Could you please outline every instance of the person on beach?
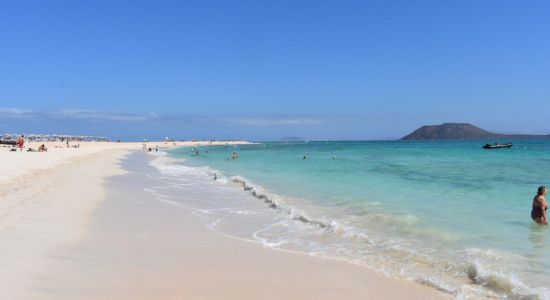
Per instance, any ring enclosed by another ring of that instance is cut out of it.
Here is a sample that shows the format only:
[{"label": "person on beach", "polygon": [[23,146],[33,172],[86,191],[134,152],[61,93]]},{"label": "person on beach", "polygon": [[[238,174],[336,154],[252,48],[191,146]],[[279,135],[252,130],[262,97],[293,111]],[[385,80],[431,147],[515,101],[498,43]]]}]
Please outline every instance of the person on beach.
[{"label": "person on beach", "polygon": [[46,148],[45,144],[42,144],[38,149],[39,152],[47,152],[47,148]]},{"label": "person on beach", "polygon": [[532,205],[531,218],[537,223],[541,225],[548,225],[547,213],[548,205],[547,201],[545,197],[547,193],[547,188],[544,186],[540,186],[538,189],[537,195],[534,197]]},{"label": "person on beach", "polygon": [[16,143],[17,147],[21,150],[19,151],[23,151],[25,141],[24,136],[25,135],[21,135],[18,139]]}]

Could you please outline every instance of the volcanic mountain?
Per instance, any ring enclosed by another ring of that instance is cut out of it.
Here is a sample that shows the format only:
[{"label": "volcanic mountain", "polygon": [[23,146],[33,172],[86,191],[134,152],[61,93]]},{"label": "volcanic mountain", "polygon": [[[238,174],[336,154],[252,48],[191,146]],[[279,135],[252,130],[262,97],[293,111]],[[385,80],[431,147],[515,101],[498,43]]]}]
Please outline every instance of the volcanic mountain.
[{"label": "volcanic mountain", "polygon": [[468,123],[446,123],[439,125],[431,125],[423,126],[402,138],[401,140],[430,140],[453,139],[476,139],[499,138],[499,139],[506,138],[550,138],[550,135],[539,135],[517,134],[499,134],[490,132]]}]

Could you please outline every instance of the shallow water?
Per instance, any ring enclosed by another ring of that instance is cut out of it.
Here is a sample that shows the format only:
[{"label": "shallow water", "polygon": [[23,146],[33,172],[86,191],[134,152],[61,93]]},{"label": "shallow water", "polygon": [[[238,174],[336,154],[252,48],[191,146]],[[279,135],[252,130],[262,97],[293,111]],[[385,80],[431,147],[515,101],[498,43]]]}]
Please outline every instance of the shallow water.
[{"label": "shallow water", "polygon": [[[542,184],[550,184],[550,140],[515,140],[512,149],[484,150],[480,147],[488,141],[389,142],[320,142],[266,143],[236,146],[200,147],[198,157],[188,148],[179,148],[153,162],[161,172],[162,181],[169,185],[154,191],[166,201],[200,210],[199,214],[210,221],[213,229],[239,237],[258,240],[268,246],[313,253],[317,255],[340,258],[374,268],[388,275],[416,280],[464,298],[487,296],[518,298],[528,296],[550,299],[550,229],[532,224],[530,217],[531,202],[537,187]],[[194,203],[180,203],[177,195],[183,184],[208,189],[220,195],[211,199],[199,199]],[[239,160],[230,160],[233,152],[239,153]]]}]

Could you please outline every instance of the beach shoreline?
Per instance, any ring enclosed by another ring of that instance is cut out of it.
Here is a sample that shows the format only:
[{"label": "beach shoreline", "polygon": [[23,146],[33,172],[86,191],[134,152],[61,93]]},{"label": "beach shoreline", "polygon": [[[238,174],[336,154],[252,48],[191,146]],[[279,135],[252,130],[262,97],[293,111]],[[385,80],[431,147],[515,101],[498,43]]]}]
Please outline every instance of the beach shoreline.
[{"label": "beach shoreline", "polygon": [[[75,142],[71,141],[68,148],[66,142],[56,141],[34,141],[25,143],[24,150],[20,151],[14,147],[3,145],[0,148],[0,161],[2,165],[2,172],[0,174],[0,186],[6,185],[6,182],[15,181],[22,176],[28,175],[45,170],[51,169],[66,162],[70,162],[72,159],[104,151],[127,150],[144,151],[143,147],[150,148],[154,152],[155,148],[164,149],[168,149],[178,147],[199,147],[204,146],[227,145],[250,144],[250,142],[244,141],[172,141],[168,142],[164,141],[132,142],[85,142],[87,141]],[[45,145],[48,151],[42,152],[37,151],[41,145]],[[30,147],[34,152],[27,151]]]},{"label": "beach shoreline", "polygon": [[[9,216],[2,219],[3,247],[0,276],[7,287],[0,292],[9,299],[66,299],[70,298],[111,299],[134,297],[149,299],[173,299],[178,298],[207,299],[278,298],[305,299],[313,296],[321,299],[348,298],[442,299],[452,297],[421,284],[388,278],[366,268],[339,261],[269,249],[258,243],[250,243],[226,237],[209,230],[192,211],[174,207],[156,200],[142,188],[151,183],[147,177],[149,156],[137,153],[141,142],[117,149],[108,148],[79,157],[73,157],[51,168],[36,169],[18,177],[18,191],[3,196],[5,202],[29,202],[11,211]],[[2,184],[5,193],[10,184]]]}]

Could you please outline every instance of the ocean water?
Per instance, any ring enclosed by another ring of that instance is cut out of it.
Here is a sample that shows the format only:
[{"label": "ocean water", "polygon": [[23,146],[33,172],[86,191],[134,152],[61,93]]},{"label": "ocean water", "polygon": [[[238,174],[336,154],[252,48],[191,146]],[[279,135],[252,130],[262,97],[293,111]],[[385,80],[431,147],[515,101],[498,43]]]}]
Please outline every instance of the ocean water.
[{"label": "ocean water", "polygon": [[[515,140],[512,149],[485,150],[480,147],[489,141],[429,141],[317,142],[274,142],[235,146],[200,147],[198,156],[189,148],[178,148],[158,157],[152,162],[160,171],[159,179],[163,184],[150,189],[160,198],[171,203],[193,209],[212,229],[231,236],[258,241],[269,247],[309,253],[320,256],[341,259],[377,270],[389,276],[414,280],[452,294],[457,298],[492,297],[518,299],[550,299],[550,228],[534,224],[530,219],[532,200],[539,185],[550,185],[550,140],[526,140]],[[180,197],[199,190],[212,196]],[[231,160],[233,151],[239,155],[238,160]]]}]

